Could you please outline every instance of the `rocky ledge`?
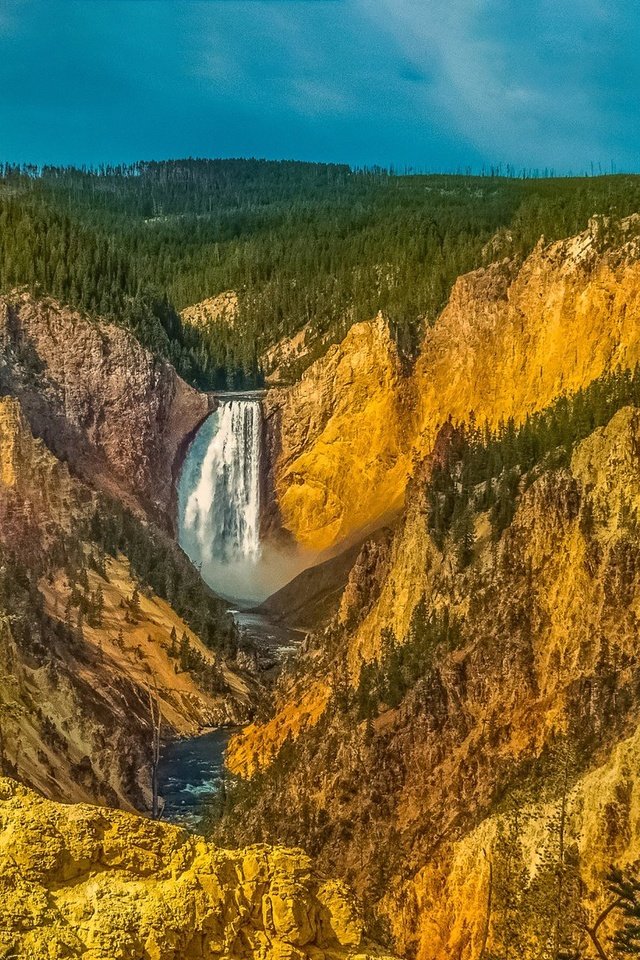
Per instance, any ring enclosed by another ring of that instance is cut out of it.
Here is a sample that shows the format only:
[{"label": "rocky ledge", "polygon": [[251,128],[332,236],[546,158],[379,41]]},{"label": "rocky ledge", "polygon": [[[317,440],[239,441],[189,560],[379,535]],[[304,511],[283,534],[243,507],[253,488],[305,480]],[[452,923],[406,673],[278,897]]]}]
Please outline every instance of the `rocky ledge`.
[{"label": "rocky ledge", "polygon": [[259,845],[235,851],[222,850],[181,829],[122,812],[86,805],[68,805],[50,802],[12,780],[0,778],[0,899],[4,906],[0,923],[0,952],[1,956],[53,960],[210,960],[223,957],[227,960],[332,960],[383,957],[383,952],[366,941],[358,905],[346,885],[319,876],[303,851]]}]

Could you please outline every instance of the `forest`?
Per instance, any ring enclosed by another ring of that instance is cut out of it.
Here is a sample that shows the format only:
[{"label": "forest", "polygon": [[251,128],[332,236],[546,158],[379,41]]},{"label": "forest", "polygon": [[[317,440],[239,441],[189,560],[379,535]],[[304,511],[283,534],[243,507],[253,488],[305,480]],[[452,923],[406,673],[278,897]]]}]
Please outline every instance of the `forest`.
[{"label": "forest", "polygon": [[[342,338],[352,324],[383,311],[407,363],[414,357],[423,331],[439,315],[457,275],[506,255],[520,261],[543,235],[548,241],[579,232],[595,213],[621,218],[640,207],[640,177],[628,175],[564,178],[439,175],[399,175],[379,169],[353,170],[346,166],[283,161],[190,159],[87,169],[0,165],[0,294],[24,288],[132,329],[146,346],[172,362],[186,379],[204,389],[239,388],[263,383],[263,353],[282,338],[306,330],[305,358],[286,372],[293,379],[319,350]],[[198,327],[181,321],[183,308],[231,289],[238,295],[238,315]]]}]

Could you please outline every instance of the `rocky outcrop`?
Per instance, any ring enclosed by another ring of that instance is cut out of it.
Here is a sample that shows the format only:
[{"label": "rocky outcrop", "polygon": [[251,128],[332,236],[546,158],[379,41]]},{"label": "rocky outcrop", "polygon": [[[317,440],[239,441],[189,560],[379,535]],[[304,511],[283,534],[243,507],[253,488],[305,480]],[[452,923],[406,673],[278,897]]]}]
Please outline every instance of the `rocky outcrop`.
[{"label": "rocky outcrop", "polygon": [[271,433],[272,485],[281,523],[297,543],[313,548],[328,548],[380,523],[382,518],[402,506],[412,466],[430,453],[439,429],[451,416],[454,422],[498,423],[511,417],[518,423],[559,396],[584,386],[607,370],[632,367],[640,358],[640,266],[636,239],[618,239],[614,245],[603,240],[603,222],[595,219],[584,234],[546,246],[541,242],[520,267],[507,260],[458,278],[446,307],[432,328],[428,329],[413,373],[404,379],[393,342],[382,320],[354,325],[345,339],[313,364],[294,387],[269,390],[265,403]]},{"label": "rocky outcrop", "polygon": [[401,364],[385,323],[380,315],[374,322],[354,324],[342,343],[331,347],[324,358],[311,366],[294,387],[269,390],[264,402],[270,463],[272,467],[271,486],[281,523],[305,549],[322,550],[348,538],[353,531],[364,531],[371,523],[399,508],[410,463],[411,416],[403,398]]},{"label": "rocky outcrop", "polygon": [[235,851],[221,850],[174,827],[102,808],[60,805],[45,800],[11,780],[0,778],[0,888],[3,905],[0,945],[3,955],[64,960],[215,960],[334,960],[381,957],[383,952],[367,942],[356,901],[346,886],[318,875],[302,851],[257,846]]},{"label": "rocky outcrop", "polygon": [[232,290],[226,291],[184,308],[181,312],[181,317],[184,322],[192,326],[205,329],[214,324],[220,324],[233,327],[237,319],[239,306],[237,294]]},{"label": "rocky outcrop", "polygon": [[11,548],[22,558],[26,560],[50,548],[60,535],[69,533],[74,523],[87,516],[94,502],[93,496],[70,476],[68,467],[53,456],[42,441],[34,439],[17,400],[11,397],[0,397],[0,541]]},{"label": "rocky outcrop", "polygon": [[0,299],[0,391],[19,398],[34,435],[43,439],[51,450],[83,479],[171,529],[174,522],[175,482],[180,461],[190,437],[210,411],[210,399],[187,385],[169,364],[154,357],[128,331],[114,325],[96,322],[50,301],[36,301],[24,293]]},{"label": "rocky outcrop", "polygon": [[[330,344],[334,342],[330,330],[323,333],[313,328],[313,324],[309,323],[291,336],[283,338],[263,352],[260,358],[260,365],[265,374],[267,384],[272,387],[290,385],[296,382],[303,371],[316,359],[324,355]],[[349,323],[353,323],[352,317]]]}]

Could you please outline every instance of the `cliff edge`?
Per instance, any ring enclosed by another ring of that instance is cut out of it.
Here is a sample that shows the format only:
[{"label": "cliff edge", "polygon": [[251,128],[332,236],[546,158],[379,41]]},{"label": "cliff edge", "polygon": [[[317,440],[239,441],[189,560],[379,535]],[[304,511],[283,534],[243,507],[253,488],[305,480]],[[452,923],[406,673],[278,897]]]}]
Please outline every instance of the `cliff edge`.
[{"label": "cliff edge", "polygon": [[211,399],[185,383],[170,364],[153,356],[126,329],[93,320],[51,301],[36,301],[26,293],[0,298],[0,394],[7,393],[19,399],[34,436],[42,438],[53,453],[85,481],[161,524],[166,529],[173,530],[175,506],[175,479],[181,456],[190,437],[210,412]]},{"label": "cliff edge", "polygon": [[367,942],[356,900],[345,885],[319,876],[303,851],[257,846],[235,851],[221,850],[175,827],[104,808],[52,803],[7,778],[0,780],[0,890],[4,908],[0,926],[0,948],[4,956],[36,957],[51,960],[212,960],[219,957],[228,960],[333,960],[382,957],[382,952]]}]

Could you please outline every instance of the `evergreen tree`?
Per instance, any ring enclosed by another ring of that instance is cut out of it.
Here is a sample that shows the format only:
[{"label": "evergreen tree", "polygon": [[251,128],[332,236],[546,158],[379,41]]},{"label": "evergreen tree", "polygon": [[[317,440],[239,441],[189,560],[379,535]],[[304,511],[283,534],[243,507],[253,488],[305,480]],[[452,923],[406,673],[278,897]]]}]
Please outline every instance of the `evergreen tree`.
[{"label": "evergreen tree", "polygon": [[608,887],[614,898],[612,902],[613,908],[620,910],[624,918],[622,926],[617,932],[614,939],[614,953],[619,956],[634,956],[640,954],[640,881],[629,872],[625,872],[617,868],[612,868],[608,877]]}]

